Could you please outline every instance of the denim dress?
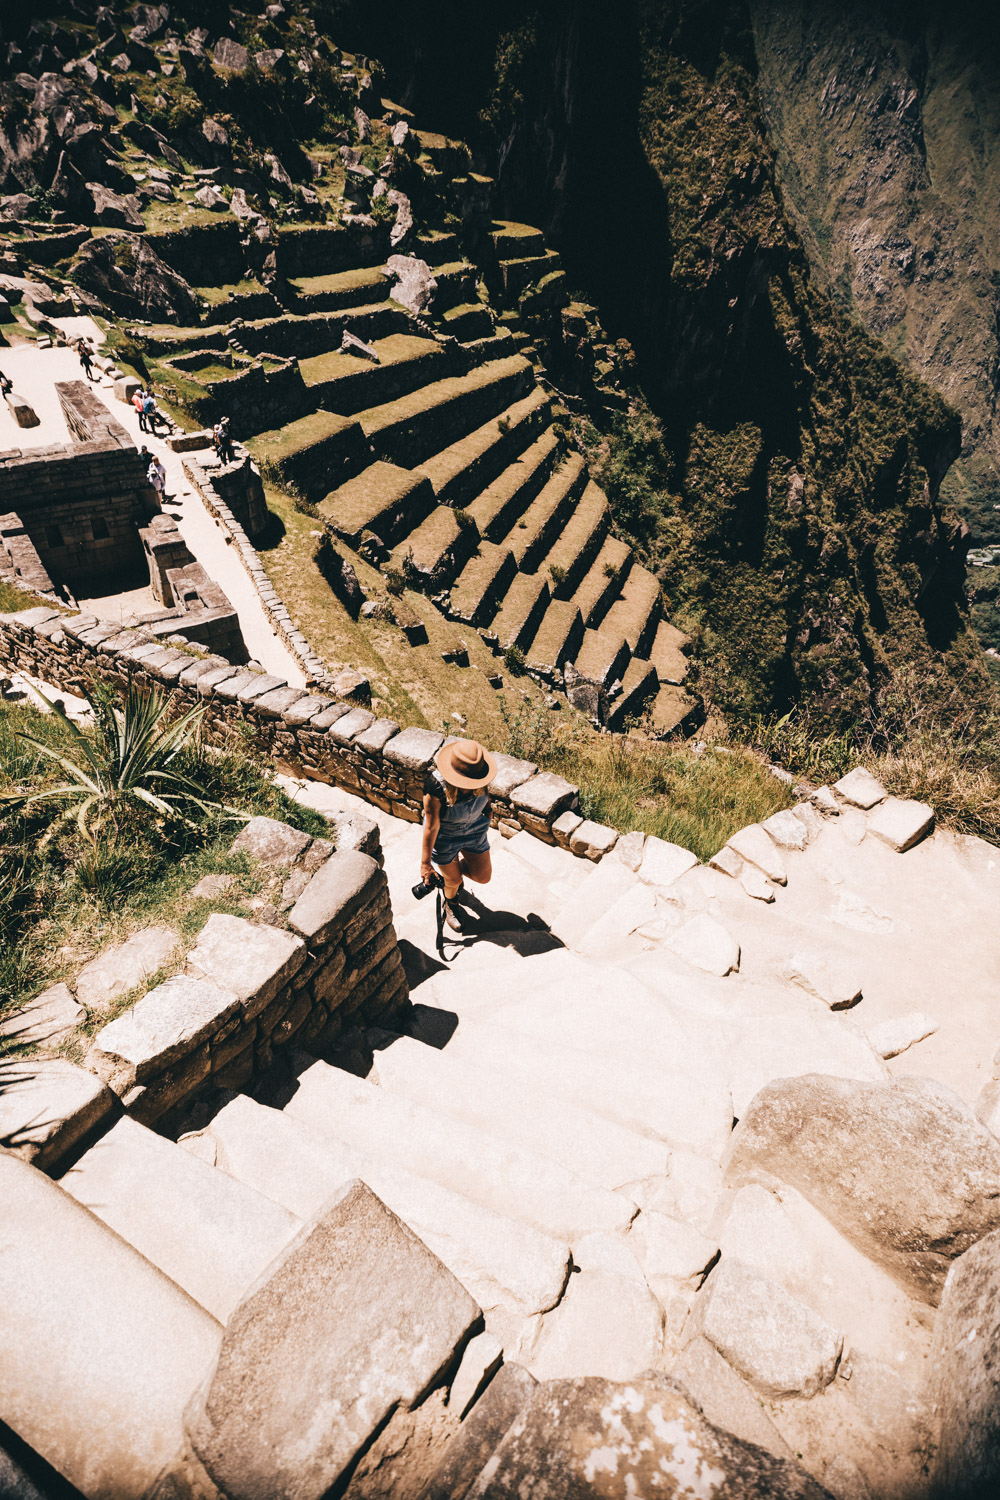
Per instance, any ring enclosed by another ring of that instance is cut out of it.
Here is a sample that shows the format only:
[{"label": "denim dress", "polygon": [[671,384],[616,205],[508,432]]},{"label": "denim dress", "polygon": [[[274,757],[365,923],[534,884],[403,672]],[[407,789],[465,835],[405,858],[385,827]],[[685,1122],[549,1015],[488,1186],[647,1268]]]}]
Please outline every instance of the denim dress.
[{"label": "denim dress", "polygon": [[442,783],[435,777],[426,784],[426,791],[438,797],[440,805],[440,824],[432,854],[433,861],[439,865],[450,864],[461,852],[480,853],[488,851],[488,835],[490,824],[490,800],[485,791],[469,797],[461,797],[452,805],[448,804]]}]

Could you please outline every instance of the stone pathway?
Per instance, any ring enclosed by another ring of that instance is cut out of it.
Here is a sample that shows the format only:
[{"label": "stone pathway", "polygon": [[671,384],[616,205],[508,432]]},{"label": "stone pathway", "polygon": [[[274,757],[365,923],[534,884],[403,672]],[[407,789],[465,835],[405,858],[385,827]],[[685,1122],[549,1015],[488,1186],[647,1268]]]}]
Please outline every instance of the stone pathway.
[{"label": "stone pathway", "polygon": [[[166,507],[176,516],[182,535],[194,557],[222,588],[237,611],[248,653],[270,673],[297,687],[306,682],[301,667],[273,631],[248,577],[220,527],[210,515],[182,469],[182,456],[171,451],[163,440],[141,432],[134,407],[115,399],[111,382],[104,375],[93,389],[140,448],[144,444],[162,459],[167,474]],[[0,404],[0,449],[19,447],[25,450],[71,440],[55,389],[56,382],[84,378],[78,356],[71,347],[42,348],[25,344],[0,351],[0,367],[13,378],[15,390],[30,402],[41,422],[33,429],[18,429],[4,402]],[[122,606],[143,590],[86,602],[101,618],[120,620]],[[83,334],[100,343],[104,335],[89,318],[52,318],[53,322],[73,337]]]}]

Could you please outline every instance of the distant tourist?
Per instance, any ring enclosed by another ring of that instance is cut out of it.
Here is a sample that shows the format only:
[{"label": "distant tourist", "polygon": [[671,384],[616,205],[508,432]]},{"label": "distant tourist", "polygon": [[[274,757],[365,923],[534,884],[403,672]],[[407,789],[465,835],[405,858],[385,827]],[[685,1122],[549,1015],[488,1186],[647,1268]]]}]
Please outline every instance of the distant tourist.
[{"label": "distant tourist", "polygon": [[13,383],[10,377],[6,375],[3,371],[0,371],[0,395],[6,397],[13,389]]},{"label": "distant tourist", "polygon": [[162,503],[165,491],[166,473],[161,460],[157,457],[153,457],[148,470],[148,480],[156,492],[158,500]]},{"label": "distant tourist", "polygon": [[160,412],[155,399],[151,390],[147,388],[143,400],[143,412],[147,425],[146,430],[155,435],[159,422],[166,420]]},{"label": "distant tourist", "polygon": [[92,381],[98,378],[92,374],[93,356],[87,344],[81,339],[77,345],[80,362],[88,381]]},{"label": "distant tourist", "polygon": [[233,457],[233,442],[230,429],[230,420],[227,416],[223,416],[213,429],[213,442],[220,461],[224,464],[229,463]]},{"label": "distant tourist", "polygon": [[138,415],[140,431],[148,432],[149,430],[144,407],[145,397],[145,393],[141,385],[132,396],[132,403]]}]

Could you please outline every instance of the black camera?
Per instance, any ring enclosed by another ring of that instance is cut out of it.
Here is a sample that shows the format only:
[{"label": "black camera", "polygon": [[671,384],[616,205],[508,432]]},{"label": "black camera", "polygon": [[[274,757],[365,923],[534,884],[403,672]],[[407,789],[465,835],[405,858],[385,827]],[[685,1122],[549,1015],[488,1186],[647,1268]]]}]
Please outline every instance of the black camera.
[{"label": "black camera", "polygon": [[443,887],[443,877],[435,873],[429,882],[423,880],[412,888],[412,894],[417,900],[421,900],[432,893],[436,889]]}]

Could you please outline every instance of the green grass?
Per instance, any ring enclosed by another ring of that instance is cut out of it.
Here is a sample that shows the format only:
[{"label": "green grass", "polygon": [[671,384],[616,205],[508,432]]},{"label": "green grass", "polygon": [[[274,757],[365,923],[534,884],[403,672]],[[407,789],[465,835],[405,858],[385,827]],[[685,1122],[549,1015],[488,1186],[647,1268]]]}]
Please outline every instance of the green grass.
[{"label": "green grass", "polygon": [[[93,846],[72,827],[41,850],[38,843],[46,825],[43,814],[30,812],[0,818],[0,1015],[11,1012],[52,984],[66,979],[105,947],[148,925],[174,925],[188,947],[211,913],[221,911],[255,918],[247,902],[262,893],[271,899],[275,878],[246,856],[229,853],[241,823],[210,812],[193,818],[194,828],[133,817],[120,822],[117,832]],[[198,768],[211,796],[246,813],[273,816],[314,835],[331,836],[324,818],[287,798],[270,780],[267,770],[239,744],[226,750],[204,754]],[[60,721],[27,705],[0,702],[0,792],[63,778],[57,767],[50,772],[37,751],[18,737],[18,731],[30,733],[49,744],[63,743]],[[219,898],[192,900],[190,891],[206,873],[232,875],[234,885]]]},{"label": "green grass", "polygon": [[772,776],[763,760],[746,748],[711,744],[700,756],[688,745],[659,744],[635,734],[599,736],[560,726],[551,711],[504,705],[506,732],[504,750],[566,777],[579,786],[583,815],[623,832],[637,830],[686,847],[704,861],[711,857],[739,829],[794,804],[786,785]]},{"label": "green grass", "polygon": [[59,607],[48,600],[43,598],[29,591],[0,580],[0,614],[8,614],[15,613],[34,607],[43,606],[50,609]]},{"label": "green grass", "polygon": [[265,290],[258,280],[251,278],[244,278],[238,282],[226,284],[207,286],[200,286],[193,288],[197,295],[212,306],[228,301],[232,293],[238,297],[261,293]]}]

